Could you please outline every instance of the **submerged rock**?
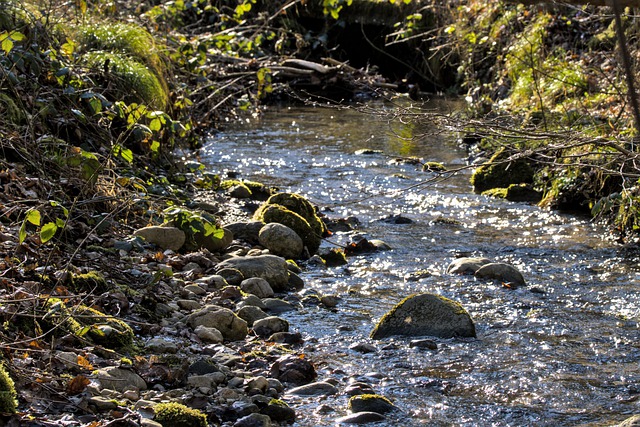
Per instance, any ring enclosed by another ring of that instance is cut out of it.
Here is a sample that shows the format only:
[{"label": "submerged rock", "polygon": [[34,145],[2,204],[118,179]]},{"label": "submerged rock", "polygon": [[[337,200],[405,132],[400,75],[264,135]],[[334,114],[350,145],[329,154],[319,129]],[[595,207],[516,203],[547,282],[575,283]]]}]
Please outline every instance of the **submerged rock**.
[{"label": "submerged rock", "polygon": [[373,412],[383,414],[396,409],[396,406],[388,399],[380,395],[374,394],[363,394],[350,397],[348,405],[349,409],[354,412]]},{"label": "submerged rock", "polygon": [[383,316],[371,333],[371,338],[378,339],[396,335],[405,336],[434,336],[443,338],[458,337],[476,337],[474,324],[468,313],[459,303],[435,294],[424,293],[410,296],[399,303],[391,310]]},{"label": "submerged rock", "polygon": [[359,412],[336,419],[337,424],[364,424],[377,422],[385,420],[386,418],[385,416],[379,413],[373,412]]},{"label": "submerged rock", "polygon": [[455,260],[451,262],[447,268],[446,272],[449,274],[468,274],[473,275],[480,268],[484,265],[492,262],[488,258],[480,257],[462,257]]},{"label": "submerged rock", "polygon": [[497,280],[517,286],[525,286],[525,281],[523,275],[516,268],[509,264],[503,263],[490,263],[484,265],[475,272],[475,276],[479,278],[484,278]]},{"label": "submerged rock", "polygon": [[307,384],[314,380],[317,376],[316,370],[312,363],[307,360],[294,355],[286,355],[279,358],[272,366],[270,370],[271,376],[282,382],[298,385]]}]

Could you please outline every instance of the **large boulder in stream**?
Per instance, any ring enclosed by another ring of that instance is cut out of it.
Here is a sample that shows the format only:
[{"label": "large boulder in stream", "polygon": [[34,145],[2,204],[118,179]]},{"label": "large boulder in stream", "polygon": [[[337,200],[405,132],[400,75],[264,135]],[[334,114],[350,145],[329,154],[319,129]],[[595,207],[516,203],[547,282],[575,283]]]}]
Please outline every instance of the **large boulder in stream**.
[{"label": "large boulder in stream", "polygon": [[525,281],[523,275],[516,268],[509,264],[503,263],[488,263],[479,268],[475,273],[475,277],[497,280],[515,286],[525,286]]},{"label": "large boulder in stream", "polygon": [[427,293],[408,296],[382,317],[370,335],[374,339],[380,339],[392,336],[432,336],[444,338],[457,337],[476,337],[475,326],[467,311],[459,303],[438,295]]},{"label": "large boulder in stream", "polygon": [[289,289],[289,275],[288,264],[284,258],[273,255],[260,255],[258,256],[234,257],[226,260],[220,263],[216,266],[216,271],[229,270],[236,270],[240,272],[245,279],[258,277],[266,280],[275,292],[281,292]]}]

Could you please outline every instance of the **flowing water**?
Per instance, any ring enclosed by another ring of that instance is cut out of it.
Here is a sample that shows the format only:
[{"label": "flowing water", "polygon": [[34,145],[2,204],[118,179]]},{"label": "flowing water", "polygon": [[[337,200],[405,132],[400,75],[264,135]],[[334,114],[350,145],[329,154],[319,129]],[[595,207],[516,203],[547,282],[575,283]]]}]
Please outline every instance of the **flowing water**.
[{"label": "flowing water", "polygon": [[[467,169],[446,180],[433,180],[434,175],[393,159],[414,156],[455,168],[465,165],[468,154],[456,141],[456,135],[433,131],[418,139],[409,138],[426,128],[348,110],[306,107],[272,109],[261,118],[233,126],[212,138],[202,152],[212,171],[239,173],[241,178],[257,181],[306,196],[329,218],[357,217],[360,223],[356,232],[370,239],[381,239],[391,246],[393,250],[349,258],[349,265],[333,268],[309,267],[303,275],[306,288],[302,293],[335,294],[343,297],[335,312],[311,304],[286,317],[305,337],[304,353],[315,363],[320,379],[336,378],[342,388],[351,381],[365,381],[401,409],[389,415],[383,426],[536,426],[611,425],[640,411],[636,400],[640,395],[640,346],[637,339],[640,304],[640,270],[635,255],[603,237],[606,232],[586,219],[565,215],[523,203],[514,203],[473,194]],[[415,292],[434,292],[462,303],[476,323],[477,339],[437,339],[438,351],[410,348],[408,339],[368,340],[376,321],[399,300]],[[446,266],[458,256],[481,256],[515,265],[524,275],[528,286],[509,290],[500,284],[445,274]],[[347,413],[347,396],[343,394],[321,398],[285,398],[298,411],[296,426],[328,426]],[[324,246],[347,244],[355,232],[334,234]],[[378,351],[363,354],[348,348],[352,343],[372,343]],[[408,224],[395,224],[379,220],[392,215],[400,215],[413,221]],[[411,274],[426,269],[432,275],[411,281]],[[354,153],[365,148],[381,152],[366,155]],[[452,108],[443,103],[435,108]]]}]

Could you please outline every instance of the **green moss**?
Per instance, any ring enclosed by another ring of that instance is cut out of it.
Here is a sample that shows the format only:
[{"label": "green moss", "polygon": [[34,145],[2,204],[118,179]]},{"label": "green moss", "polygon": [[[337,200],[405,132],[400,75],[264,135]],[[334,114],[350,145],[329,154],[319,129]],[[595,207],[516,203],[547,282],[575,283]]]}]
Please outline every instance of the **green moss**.
[{"label": "green moss", "polygon": [[71,276],[71,285],[74,291],[79,292],[89,292],[97,294],[103,293],[109,290],[110,288],[102,274],[96,271],[91,271],[87,273],[74,275]]},{"label": "green moss", "polygon": [[125,54],[136,58],[139,62],[147,64],[155,68],[160,67],[160,59],[158,55],[155,41],[152,35],[142,27],[128,23],[121,22],[117,23],[102,23],[98,25],[83,26],[78,28],[76,37],[78,42],[85,51],[106,51]]},{"label": "green moss", "polygon": [[103,70],[108,62],[109,76],[113,79],[114,99],[122,99],[130,103],[143,103],[153,108],[162,110],[166,108],[168,101],[168,94],[163,79],[156,74],[145,65],[134,58],[124,54],[101,51],[92,51],[84,55],[83,59],[86,65],[97,70]]},{"label": "green moss", "polygon": [[275,194],[277,190],[259,182],[252,181],[230,180],[224,180],[219,184],[219,188],[226,190],[234,186],[239,185],[246,187],[250,191],[252,199],[259,200],[267,200],[271,196]]},{"label": "green moss", "polygon": [[169,403],[160,403],[154,407],[155,414],[154,421],[158,422],[165,427],[208,427],[207,419],[205,414],[198,410],[190,408],[182,404],[171,402]]},{"label": "green moss", "polygon": [[377,394],[364,394],[353,396],[349,399],[348,405],[348,409],[354,412],[369,411],[380,413],[385,413],[394,409],[395,407],[391,401],[385,397]]},{"label": "green moss", "polygon": [[505,150],[499,150],[487,163],[477,168],[472,175],[471,182],[476,192],[482,192],[494,188],[507,188],[510,184],[533,183],[534,171],[530,164],[524,159],[519,159],[511,161],[507,160],[508,156]]},{"label": "green moss", "polygon": [[507,188],[492,188],[481,192],[482,195],[492,197],[506,199],[507,193]]},{"label": "green moss", "polygon": [[0,413],[15,414],[17,407],[17,395],[14,382],[13,381],[7,372],[3,364],[0,364]]},{"label": "green moss", "polygon": [[446,171],[446,167],[441,163],[437,162],[427,162],[422,166],[423,171],[434,172],[442,172]]},{"label": "green moss", "polygon": [[0,116],[3,117],[3,122],[8,124],[15,125],[23,124],[26,120],[26,116],[24,110],[18,107],[14,99],[5,93],[0,93]]},{"label": "green moss", "polygon": [[107,315],[93,308],[82,305],[75,306],[74,315],[78,321],[83,327],[90,326],[87,334],[95,343],[111,349],[122,349],[131,347],[133,343],[134,333],[132,329],[126,322]]}]

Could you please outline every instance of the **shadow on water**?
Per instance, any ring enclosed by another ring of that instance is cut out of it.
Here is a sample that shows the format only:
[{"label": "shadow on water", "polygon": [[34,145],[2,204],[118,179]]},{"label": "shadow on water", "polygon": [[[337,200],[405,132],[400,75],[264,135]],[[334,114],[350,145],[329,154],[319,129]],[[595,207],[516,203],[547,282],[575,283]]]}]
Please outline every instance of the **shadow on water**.
[{"label": "shadow on water", "polygon": [[[394,161],[398,157],[416,157],[454,167],[462,166],[467,155],[454,136],[434,131],[416,141],[410,137],[425,130],[347,109],[299,107],[269,110],[260,120],[235,126],[211,139],[203,150],[205,160],[216,173],[237,172],[242,177],[305,195],[330,218],[357,216],[362,226],[355,232],[387,242],[393,250],[352,258],[346,267],[323,269],[316,266],[305,271],[306,293],[337,294],[343,298],[336,312],[310,305],[286,318],[306,337],[304,351],[315,363],[321,378],[334,378],[343,386],[359,379],[372,385],[376,392],[390,398],[401,409],[381,425],[480,425],[505,426],[610,425],[638,411],[635,401],[640,395],[640,376],[638,332],[640,270],[636,261],[625,259],[616,245],[602,238],[603,230],[588,221],[521,203],[513,203],[472,194],[467,169],[449,179],[415,187],[433,175],[415,165]],[[438,340],[437,351],[410,348],[406,339],[368,340],[375,322],[398,301],[414,292],[434,292],[463,303],[475,321],[479,338],[471,340]],[[511,290],[494,283],[444,274],[447,264],[460,255],[479,255],[518,266],[527,280],[527,287]],[[348,396],[340,395],[319,399],[286,398],[298,411],[296,426],[331,425],[346,412]],[[370,342],[378,351],[364,355],[349,348],[352,343]],[[378,219],[399,214],[412,220],[411,224],[390,224]],[[352,233],[336,233],[326,245],[348,243]],[[414,272],[426,269],[432,274],[414,281],[406,280]],[[355,155],[357,149],[378,150],[368,155]]]}]

